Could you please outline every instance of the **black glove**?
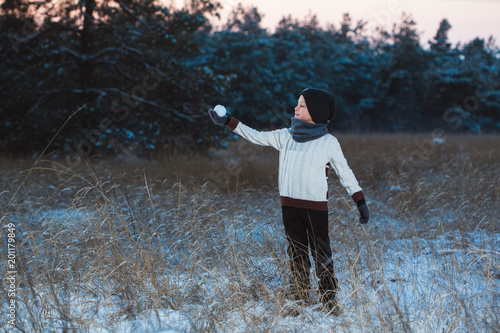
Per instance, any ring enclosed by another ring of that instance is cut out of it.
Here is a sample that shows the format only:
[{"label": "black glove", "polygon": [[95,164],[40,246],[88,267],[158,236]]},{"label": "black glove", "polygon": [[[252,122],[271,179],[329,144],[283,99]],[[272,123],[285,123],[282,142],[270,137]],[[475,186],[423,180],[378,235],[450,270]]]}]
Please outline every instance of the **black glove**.
[{"label": "black glove", "polygon": [[216,125],[220,125],[223,126],[227,124],[229,121],[230,119],[231,118],[225,115],[221,117],[217,115],[217,114],[213,109],[209,109],[208,112],[211,119]]},{"label": "black glove", "polygon": [[360,214],[360,217],[359,222],[362,224],[366,224],[369,220],[369,210],[367,205],[366,204],[364,199],[363,199],[357,202],[357,204],[358,210]]}]

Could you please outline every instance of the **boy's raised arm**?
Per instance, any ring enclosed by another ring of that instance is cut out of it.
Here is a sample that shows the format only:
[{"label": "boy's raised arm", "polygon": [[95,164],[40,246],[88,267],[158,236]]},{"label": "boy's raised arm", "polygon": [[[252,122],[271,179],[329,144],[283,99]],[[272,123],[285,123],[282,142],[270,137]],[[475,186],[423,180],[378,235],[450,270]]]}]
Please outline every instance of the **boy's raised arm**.
[{"label": "boy's raised arm", "polygon": [[210,117],[215,124],[220,125],[225,125],[234,132],[252,143],[257,144],[263,146],[270,146],[278,150],[279,150],[283,142],[286,138],[287,129],[284,129],[272,131],[258,131],[247,126],[239,121],[238,119],[224,115],[225,116],[219,116],[212,108],[208,112]]}]

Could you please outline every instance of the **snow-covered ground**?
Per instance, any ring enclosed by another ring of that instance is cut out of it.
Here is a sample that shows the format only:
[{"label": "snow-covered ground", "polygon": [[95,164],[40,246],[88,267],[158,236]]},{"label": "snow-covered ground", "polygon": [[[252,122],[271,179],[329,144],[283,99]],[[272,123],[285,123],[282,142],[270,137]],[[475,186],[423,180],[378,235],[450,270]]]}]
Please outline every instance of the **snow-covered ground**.
[{"label": "snow-covered ground", "polygon": [[[191,272],[167,267],[163,274],[157,275],[154,283],[164,285],[173,296],[167,293],[153,300],[150,292],[137,290],[133,292],[136,299],[128,300],[112,291],[117,288],[107,284],[107,280],[97,276],[95,280],[81,280],[63,290],[52,291],[46,286],[38,286],[36,299],[32,298],[27,287],[20,287],[20,292],[26,293],[17,310],[18,329],[4,326],[9,332],[24,331],[57,332],[61,331],[114,332],[330,332],[406,331],[411,332],[498,332],[500,316],[500,252],[500,235],[477,231],[464,233],[458,230],[435,235],[432,239],[413,237],[401,239],[382,238],[379,230],[399,226],[403,228],[406,224],[399,221],[373,219],[366,229],[350,221],[332,220],[332,246],[335,250],[336,269],[341,288],[339,298],[343,308],[342,314],[337,317],[321,312],[317,303],[302,308],[298,317],[287,314],[282,295],[286,284],[286,271],[282,263],[285,245],[277,210],[246,207],[244,215],[233,215],[231,219],[218,212],[221,222],[216,239],[228,242],[209,258],[213,263],[204,263],[194,258],[198,252],[183,247],[176,248],[175,243],[163,244],[162,251],[171,264],[177,254],[184,263],[190,260],[198,267]],[[37,221],[46,233],[65,231],[70,234],[80,227],[99,220],[99,213],[93,213],[88,209],[40,211]],[[239,248],[252,244],[257,248],[271,243],[279,250],[253,251]],[[138,289],[147,288],[149,283],[154,290],[153,282],[146,279]],[[68,246],[79,243],[78,239],[68,239]],[[356,242],[342,239],[346,237],[359,238]],[[68,304],[46,304],[57,300]],[[66,309],[65,318],[60,309]]]}]

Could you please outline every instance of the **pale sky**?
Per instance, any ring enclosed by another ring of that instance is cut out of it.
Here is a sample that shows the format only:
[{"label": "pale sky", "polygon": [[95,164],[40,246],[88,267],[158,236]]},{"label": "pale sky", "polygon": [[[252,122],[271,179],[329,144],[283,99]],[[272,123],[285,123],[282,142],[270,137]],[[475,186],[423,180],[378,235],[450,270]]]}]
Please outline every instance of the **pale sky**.
[{"label": "pale sky", "polygon": [[[276,27],[280,19],[291,14],[293,18],[302,20],[310,13],[316,14],[321,24],[333,23],[337,29],[344,13],[349,13],[353,21],[356,22],[361,19],[368,22],[369,31],[379,24],[391,29],[393,22],[399,23],[403,12],[412,14],[418,31],[422,32],[421,43],[427,47],[427,41],[434,37],[440,22],[443,18],[447,18],[452,27],[449,33],[449,39],[454,45],[460,40],[462,43],[472,41],[476,36],[487,40],[491,34],[496,40],[496,44],[500,46],[500,0],[287,0],[219,0],[224,8],[224,13],[228,12],[240,2],[246,7],[253,5],[257,7],[260,13],[264,14],[263,26],[272,30]],[[222,23],[226,22],[227,16],[223,15]]]}]

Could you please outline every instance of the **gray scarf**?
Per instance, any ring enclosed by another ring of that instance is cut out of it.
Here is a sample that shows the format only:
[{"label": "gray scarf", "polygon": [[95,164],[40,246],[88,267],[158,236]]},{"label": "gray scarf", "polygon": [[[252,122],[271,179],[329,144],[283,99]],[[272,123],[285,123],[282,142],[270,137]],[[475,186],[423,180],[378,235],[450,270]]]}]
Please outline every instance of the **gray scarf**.
[{"label": "gray scarf", "polygon": [[327,134],[328,133],[327,124],[314,124],[303,121],[292,117],[291,120],[292,120],[291,127],[289,130],[292,135],[293,139],[298,142],[305,142],[317,139]]}]

